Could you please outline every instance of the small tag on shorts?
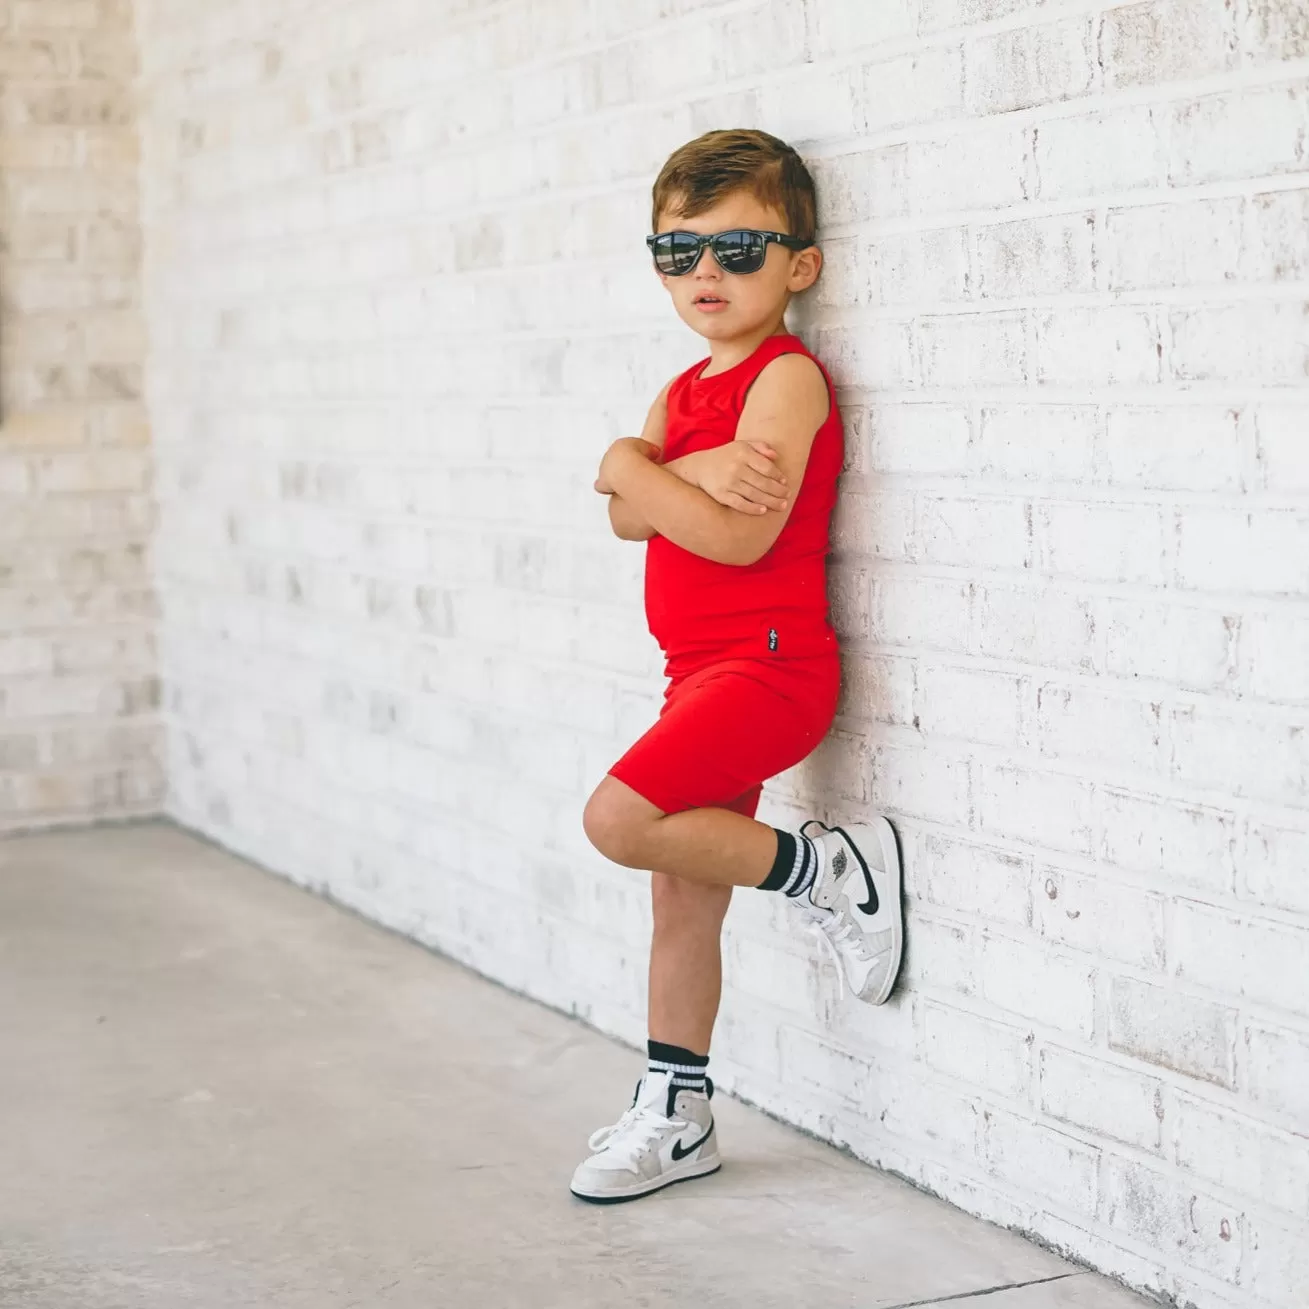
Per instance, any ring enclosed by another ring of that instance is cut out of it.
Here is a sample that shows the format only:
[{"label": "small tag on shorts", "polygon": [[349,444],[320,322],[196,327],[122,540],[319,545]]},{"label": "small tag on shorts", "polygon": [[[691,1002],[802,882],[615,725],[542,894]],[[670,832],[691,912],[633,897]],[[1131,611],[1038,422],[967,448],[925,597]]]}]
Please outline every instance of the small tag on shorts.
[{"label": "small tag on shorts", "polygon": [[768,649],[774,653],[777,649],[779,640],[776,628],[770,628],[768,634]]}]

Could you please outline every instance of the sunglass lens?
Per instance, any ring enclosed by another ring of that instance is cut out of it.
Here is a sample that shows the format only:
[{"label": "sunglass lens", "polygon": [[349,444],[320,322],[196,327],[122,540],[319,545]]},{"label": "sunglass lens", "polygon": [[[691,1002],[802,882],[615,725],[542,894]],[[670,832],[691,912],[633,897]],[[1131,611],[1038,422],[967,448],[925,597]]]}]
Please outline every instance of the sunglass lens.
[{"label": "sunglass lens", "polygon": [[758,271],[763,265],[767,244],[758,233],[745,230],[738,230],[719,234],[714,241],[714,253],[725,270],[732,273],[745,274]]},{"label": "sunglass lens", "polygon": [[654,244],[653,249],[654,262],[659,271],[667,275],[683,275],[696,265],[696,257],[700,248],[699,243],[692,234],[679,232],[659,234]]}]

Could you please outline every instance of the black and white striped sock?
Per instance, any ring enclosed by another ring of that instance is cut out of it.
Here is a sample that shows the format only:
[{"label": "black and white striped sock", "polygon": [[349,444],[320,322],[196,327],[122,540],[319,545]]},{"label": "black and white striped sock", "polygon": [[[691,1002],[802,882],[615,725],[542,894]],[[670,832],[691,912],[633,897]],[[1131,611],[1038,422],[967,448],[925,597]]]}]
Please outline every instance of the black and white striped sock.
[{"label": "black and white striped sock", "polygon": [[673,1092],[684,1090],[706,1093],[708,1057],[674,1045],[648,1040],[648,1068],[650,1073],[663,1073],[672,1074],[671,1088]]},{"label": "black and white striped sock", "polygon": [[812,840],[802,835],[795,835],[775,828],[778,840],[778,851],[772,868],[759,889],[781,891],[790,898],[797,898],[809,891],[814,882],[819,866],[819,854]]}]

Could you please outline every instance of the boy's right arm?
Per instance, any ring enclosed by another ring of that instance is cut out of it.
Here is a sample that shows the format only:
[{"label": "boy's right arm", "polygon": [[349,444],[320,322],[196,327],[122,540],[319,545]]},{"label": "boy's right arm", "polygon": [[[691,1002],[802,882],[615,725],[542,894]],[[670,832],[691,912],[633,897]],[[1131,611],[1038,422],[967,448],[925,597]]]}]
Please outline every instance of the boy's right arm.
[{"label": "boy's right arm", "polygon": [[[647,540],[658,534],[643,516],[617,494],[610,494],[608,509],[610,522],[615,535],[621,539],[635,541]],[[666,434],[667,410],[667,397],[671,384],[671,380],[657,396],[649,412],[640,438],[662,450]]]}]

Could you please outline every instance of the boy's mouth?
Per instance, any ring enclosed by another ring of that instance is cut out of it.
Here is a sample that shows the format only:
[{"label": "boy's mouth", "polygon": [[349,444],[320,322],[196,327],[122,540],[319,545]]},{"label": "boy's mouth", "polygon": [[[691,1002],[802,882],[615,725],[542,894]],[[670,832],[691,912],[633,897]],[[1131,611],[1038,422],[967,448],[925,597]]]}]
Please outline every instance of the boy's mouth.
[{"label": "boy's mouth", "polygon": [[695,297],[693,301],[694,306],[707,312],[720,311],[727,307],[728,302],[724,299],[711,293],[703,293]]}]

